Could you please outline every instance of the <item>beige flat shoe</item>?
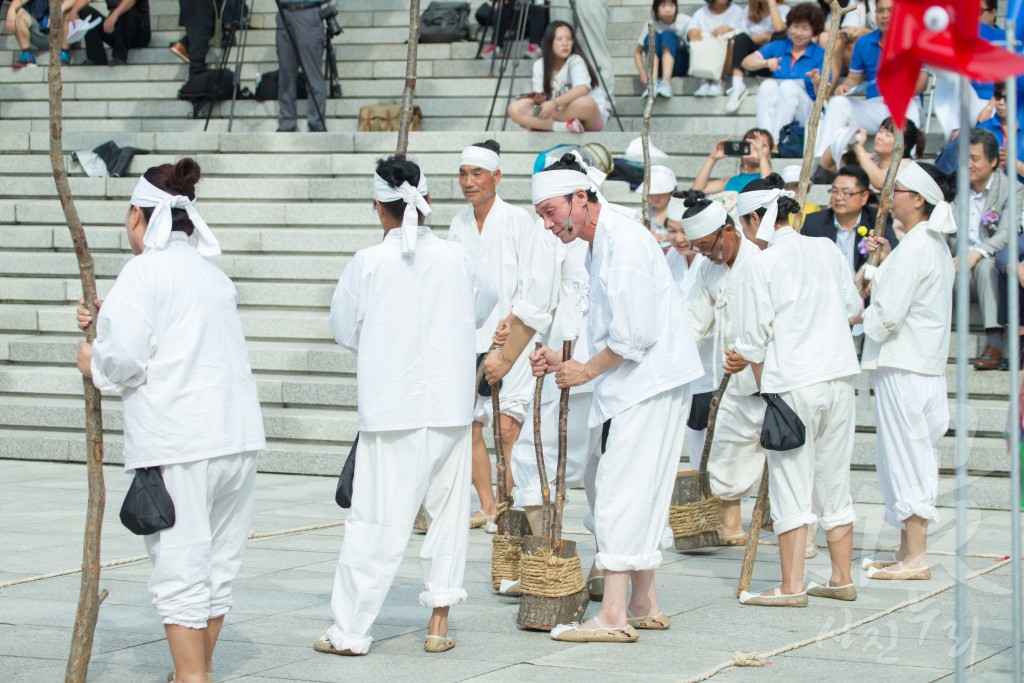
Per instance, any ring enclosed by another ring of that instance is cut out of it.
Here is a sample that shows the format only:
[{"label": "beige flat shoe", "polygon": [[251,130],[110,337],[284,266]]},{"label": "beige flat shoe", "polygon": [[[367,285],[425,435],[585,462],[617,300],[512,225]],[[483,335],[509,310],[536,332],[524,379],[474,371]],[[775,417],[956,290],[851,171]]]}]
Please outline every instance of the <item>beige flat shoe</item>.
[{"label": "beige flat shoe", "polygon": [[891,555],[891,559],[881,559],[863,558],[861,566],[863,572],[873,568],[878,569],[883,569],[899,563],[895,553]]},{"label": "beige flat shoe", "polygon": [[485,525],[488,521],[488,516],[481,510],[474,512],[469,519],[469,525],[471,529],[479,528]]},{"label": "beige flat shoe", "polygon": [[594,622],[599,625],[596,629],[584,629],[577,623],[559,625],[553,628],[549,636],[555,640],[565,642],[585,643],[592,642],[615,643],[627,643],[636,642],[639,636],[635,628],[628,624],[624,627],[607,628],[602,626],[595,616]]},{"label": "beige flat shoe", "polygon": [[869,568],[867,574],[869,579],[882,580],[930,580],[931,576],[930,567],[911,569],[904,569],[902,563],[899,562],[884,568]]},{"label": "beige flat shoe", "polygon": [[812,539],[807,545],[805,549],[805,559],[811,559],[817,556],[818,552],[818,547],[816,543]]},{"label": "beige flat shoe", "polygon": [[808,586],[806,593],[808,596],[848,601],[854,601],[857,597],[857,593],[853,583],[842,586],[820,585],[812,581]]},{"label": "beige flat shoe", "polygon": [[[176,671],[171,671],[167,676],[167,683],[174,683],[176,676]],[[211,672],[207,672],[205,677],[206,683],[214,683],[213,675]]]},{"label": "beige flat shoe", "polygon": [[727,536],[720,535],[719,546],[742,546],[746,544],[747,538],[747,534],[743,533],[730,535]]},{"label": "beige flat shoe", "polygon": [[670,628],[671,624],[671,620],[663,611],[656,615],[636,617],[628,617],[628,624],[634,628],[640,630],[666,630]]},{"label": "beige flat shoe", "polygon": [[366,653],[356,653],[349,649],[340,650],[334,647],[329,639],[326,635],[314,642],[313,649],[319,652],[347,656],[364,656]]},{"label": "beige flat shoe", "polygon": [[424,644],[424,650],[429,653],[441,653],[453,649],[457,643],[454,639],[447,636],[431,635],[427,635]]},{"label": "beige flat shoe", "polygon": [[739,599],[740,603],[745,605],[771,607],[791,607],[802,608],[807,607],[808,603],[807,593],[803,592],[796,594],[782,594],[781,589],[777,587],[773,591],[771,595],[752,594],[746,591],[742,592]]}]

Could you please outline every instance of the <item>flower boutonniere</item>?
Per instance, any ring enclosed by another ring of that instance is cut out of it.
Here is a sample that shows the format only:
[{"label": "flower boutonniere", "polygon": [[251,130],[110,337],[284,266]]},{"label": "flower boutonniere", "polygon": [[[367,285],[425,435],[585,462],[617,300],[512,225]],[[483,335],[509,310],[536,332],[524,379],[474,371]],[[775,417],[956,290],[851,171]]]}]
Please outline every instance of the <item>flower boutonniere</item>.
[{"label": "flower boutonniere", "polygon": [[1000,219],[1000,214],[990,207],[982,216],[981,221],[981,227],[990,231],[993,231],[998,228],[998,224]]},{"label": "flower boutonniere", "polygon": [[868,251],[866,239],[868,232],[868,228],[862,224],[856,230],[860,238],[857,245],[858,250],[861,255],[867,255]]}]

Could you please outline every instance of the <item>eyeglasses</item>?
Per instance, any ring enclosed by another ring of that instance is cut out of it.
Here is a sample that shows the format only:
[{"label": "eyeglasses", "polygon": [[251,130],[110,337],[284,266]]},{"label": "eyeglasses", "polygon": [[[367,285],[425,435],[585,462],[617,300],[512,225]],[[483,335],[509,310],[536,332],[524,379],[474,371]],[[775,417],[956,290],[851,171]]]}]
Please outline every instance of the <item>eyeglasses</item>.
[{"label": "eyeglasses", "polygon": [[867,192],[867,190],[863,190],[855,191],[832,187],[828,190],[828,194],[832,196],[841,197],[848,199],[859,194]]},{"label": "eyeglasses", "polygon": [[1006,98],[1005,94],[1000,94],[998,93],[993,95],[993,99],[997,100],[998,101],[1004,101],[1007,99]]},{"label": "eyeglasses", "polygon": [[716,238],[710,247],[706,249],[697,245],[696,243],[691,243],[691,249],[694,253],[707,255],[713,252],[719,241],[722,235],[723,228],[720,228],[716,233]]}]

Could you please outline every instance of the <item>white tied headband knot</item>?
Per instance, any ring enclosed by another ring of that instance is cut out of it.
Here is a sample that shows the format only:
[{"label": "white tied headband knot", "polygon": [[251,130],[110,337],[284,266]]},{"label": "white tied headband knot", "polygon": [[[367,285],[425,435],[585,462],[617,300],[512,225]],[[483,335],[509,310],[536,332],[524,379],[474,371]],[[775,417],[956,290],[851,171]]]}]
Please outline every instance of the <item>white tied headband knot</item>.
[{"label": "white tied headband knot", "polygon": [[946,201],[939,186],[929,174],[916,162],[911,161],[907,164],[897,173],[896,180],[906,188],[921,195],[927,202],[935,207],[928,221],[928,228],[933,231],[945,234],[955,233],[957,228],[951,205]]},{"label": "white tied headband knot", "polygon": [[195,200],[183,195],[175,195],[158,188],[141,176],[131,196],[130,205],[153,209],[143,240],[144,246],[148,249],[162,250],[167,246],[173,226],[172,209],[184,209],[196,230],[198,240],[197,251],[202,256],[216,256],[222,254],[219,244],[209,227],[197,210]]},{"label": "white tied headband knot", "polygon": [[486,148],[473,145],[463,149],[460,158],[459,165],[482,168],[492,173],[500,170],[500,156],[495,152]]},{"label": "white tied headband knot", "polygon": [[[669,205],[669,217],[673,220],[681,220],[686,237],[692,242],[714,233],[725,225],[728,217],[728,213],[722,204],[710,199],[710,204],[693,217],[681,218],[686,209],[682,199],[672,198]],[[673,204],[679,212],[679,219],[673,218]]]},{"label": "white tied headband knot", "polygon": [[534,174],[532,180],[532,202],[535,206],[546,200],[554,197],[570,195],[578,190],[597,191],[593,180],[585,174],[578,171],[566,169],[543,171]]},{"label": "white tied headband knot", "polygon": [[775,189],[740,193],[737,202],[737,210],[740,216],[745,216],[762,208],[766,209],[765,213],[761,220],[757,233],[756,238],[772,244],[775,238],[775,226],[778,215],[778,201],[780,197],[795,198],[795,192]]},{"label": "white tied headband knot", "polygon": [[373,197],[380,202],[385,203],[401,200],[405,202],[406,206],[403,217],[402,230],[402,254],[411,254],[415,252],[419,224],[418,211],[426,215],[431,214],[431,209],[425,198],[428,191],[425,175],[421,172],[417,187],[412,187],[407,181],[397,188],[393,187],[375,173],[373,181]]}]

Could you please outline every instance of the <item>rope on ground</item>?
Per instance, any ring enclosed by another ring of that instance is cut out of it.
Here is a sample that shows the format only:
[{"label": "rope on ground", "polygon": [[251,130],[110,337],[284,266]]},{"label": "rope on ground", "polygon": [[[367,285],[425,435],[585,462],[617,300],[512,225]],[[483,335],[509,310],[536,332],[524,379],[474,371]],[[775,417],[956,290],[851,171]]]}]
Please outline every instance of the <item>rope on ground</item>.
[{"label": "rope on ground", "polygon": [[[953,581],[913,599],[904,601],[854,622],[820,635],[791,643],[767,652],[741,653],[737,652],[732,660],[721,664],[699,676],[686,679],[680,683],[699,683],[707,680],[728,668],[744,666],[762,666],[772,657],[816,643],[831,639],[844,634],[866,624],[880,619],[902,609],[927,600],[953,588],[958,584]],[[1005,566],[1011,561],[1008,557],[991,566],[971,573],[964,580],[969,581]]]},{"label": "rope on ground", "polygon": [[[251,531],[248,537],[249,540],[257,540],[282,536],[335,527],[344,525],[344,520],[268,532],[259,532]],[[0,589],[28,583],[76,574],[82,571],[81,567],[40,575],[0,583]],[[105,569],[140,562],[148,559],[148,554],[108,561],[101,563],[100,568]]]}]

